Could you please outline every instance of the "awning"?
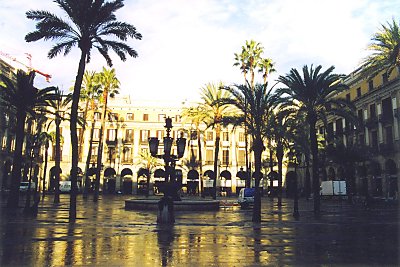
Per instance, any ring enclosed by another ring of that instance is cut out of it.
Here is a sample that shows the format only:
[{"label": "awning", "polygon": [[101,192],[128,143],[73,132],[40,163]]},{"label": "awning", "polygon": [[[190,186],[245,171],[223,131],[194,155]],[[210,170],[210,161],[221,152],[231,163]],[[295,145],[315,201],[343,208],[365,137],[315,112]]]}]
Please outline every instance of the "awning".
[{"label": "awning", "polygon": [[121,172],[121,177],[128,176],[132,176],[133,174],[132,170],[128,168],[124,168]]},{"label": "awning", "polygon": [[165,176],[165,171],[162,169],[156,169],[154,173],[154,177],[157,178],[164,178]]},{"label": "awning", "polygon": [[211,170],[207,170],[204,174],[204,176],[206,176],[210,178],[211,179],[215,179],[215,175],[213,171]]},{"label": "awning", "polygon": [[199,178],[199,173],[197,172],[198,171],[193,169],[189,171],[187,175],[187,179],[194,180],[198,180]]},{"label": "awning", "polygon": [[116,174],[116,170],[115,172],[114,168],[109,167],[105,169],[104,174],[105,177],[109,177],[117,175]]},{"label": "awning", "polygon": [[220,177],[222,177],[226,179],[231,180],[232,175],[231,174],[228,170],[225,170],[220,173]]},{"label": "awning", "polygon": [[150,175],[148,170],[144,168],[140,168],[137,173],[138,178],[139,177],[144,176],[149,177]]},{"label": "awning", "polygon": [[[263,173],[261,172],[259,172],[258,178],[261,179],[263,179]],[[252,178],[256,178],[256,174],[255,171],[252,175]]]},{"label": "awning", "polygon": [[247,174],[245,171],[241,170],[237,172],[236,177],[237,177],[242,180],[246,180]]},{"label": "awning", "polygon": [[92,168],[89,168],[87,172],[87,176],[91,176],[96,175],[96,168],[94,167],[90,167]]}]

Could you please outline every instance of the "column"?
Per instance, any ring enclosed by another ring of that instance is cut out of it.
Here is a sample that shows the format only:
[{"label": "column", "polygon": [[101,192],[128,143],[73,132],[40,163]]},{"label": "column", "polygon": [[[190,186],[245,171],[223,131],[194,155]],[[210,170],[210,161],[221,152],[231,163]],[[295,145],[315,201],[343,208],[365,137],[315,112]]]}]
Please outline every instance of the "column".
[{"label": "column", "polygon": [[[384,143],[383,142],[383,129],[382,124],[379,120],[378,123],[378,144]],[[379,103],[377,105],[377,109],[378,119],[381,115],[382,117],[382,105],[383,104]]]},{"label": "column", "polygon": [[[369,146],[370,142],[369,141],[369,132],[367,127],[364,127],[365,131],[365,142],[366,146]],[[363,112],[363,120],[366,121],[368,117],[367,115],[367,111],[366,108]]]},{"label": "column", "polygon": [[[394,140],[398,140],[399,138],[399,122],[400,118],[394,116]],[[397,110],[397,100],[395,95],[392,99],[393,115],[395,115],[396,110],[398,115],[399,114]]]}]

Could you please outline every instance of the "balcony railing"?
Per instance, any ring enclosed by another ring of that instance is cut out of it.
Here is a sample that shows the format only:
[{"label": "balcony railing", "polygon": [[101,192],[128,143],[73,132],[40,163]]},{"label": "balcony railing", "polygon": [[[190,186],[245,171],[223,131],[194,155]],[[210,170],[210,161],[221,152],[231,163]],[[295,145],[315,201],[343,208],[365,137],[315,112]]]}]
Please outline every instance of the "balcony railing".
[{"label": "balcony railing", "polygon": [[368,128],[376,128],[378,125],[378,117],[374,116],[376,117],[371,117],[366,120],[365,122],[365,126]]},{"label": "balcony railing", "polygon": [[392,114],[380,114],[379,117],[379,122],[383,124],[388,124],[393,123],[393,119],[394,119]]},{"label": "balcony railing", "polygon": [[379,151],[382,155],[387,156],[393,154],[395,150],[394,148],[394,144],[392,143],[386,144],[384,143],[379,145]]}]

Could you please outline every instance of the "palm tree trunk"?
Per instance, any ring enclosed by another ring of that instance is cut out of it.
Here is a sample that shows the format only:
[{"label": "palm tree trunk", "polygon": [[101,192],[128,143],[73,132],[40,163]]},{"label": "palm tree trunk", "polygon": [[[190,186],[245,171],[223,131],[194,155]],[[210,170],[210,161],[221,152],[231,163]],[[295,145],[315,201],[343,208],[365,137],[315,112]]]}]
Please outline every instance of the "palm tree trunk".
[{"label": "palm tree trunk", "polygon": [[97,203],[99,195],[100,179],[100,175],[102,159],[104,139],[104,133],[106,117],[107,106],[108,96],[108,92],[107,88],[105,88],[103,94],[104,104],[102,114],[102,118],[100,131],[99,138],[99,143],[97,159],[97,167],[95,185],[95,191],[93,201]]},{"label": "palm tree trunk", "polygon": [[313,188],[314,210],[314,214],[318,215],[320,212],[320,191],[319,172],[318,168],[319,166],[318,151],[317,136],[315,127],[316,125],[316,115],[308,115],[308,120],[310,127],[310,144],[312,156],[312,174]]},{"label": "palm tree trunk", "polygon": [[197,125],[197,135],[198,149],[199,149],[198,153],[199,159],[199,167],[200,175],[199,173],[200,192],[203,197],[204,195],[203,191],[204,191],[203,185],[203,181],[202,176],[203,178],[202,163],[202,150],[201,141],[200,130]]},{"label": "palm tree trunk", "polygon": [[221,126],[217,125],[216,130],[215,150],[214,157],[214,172],[213,191],[213,198],[215,201],[217,194],[217,180],[218,174],[217,176],[218,168],[218,158],[219,152],[220,134],[220,127]]},{"label": "palm tree trunk", "polygon": [[45,189],[46,181],[47,170],[48,158],[48,151],[49,145],[48,140],[46,140],[45,149],[44,165],[43,176],[43,185],[42,198],[44,199],[45,195],[46,187]]},{"label": "palm tree trunk", "polygon": [[56,123],[56,137],[55,156],[55,167],[56,171],[55,176],[55,188],[54,203],[59,203],[60,201],[60,192],[59,188],[60,180],[60,174],[61,170],[60,166],[61,154],[60,144],[61,140],[60,135],[60,121],[59,114],[57,114]]},{"label": "palm tree trunk", "polygon": [[83,143],[84,139],[84,135],[86,128],[86,121],[89,104],[90,100],[88,99],[86,102],[85,109],[83,115],[83,119],[84,123],[82,126],[81,130],[79,134],[79,147],[78,145],[79,150],[78,154],[79,158],[79,161],[82,161]]},{"label": "palm tree trunk", "polygon": [[261,158],[263,145],[260,137],[256,137],[256,140],[254,140],[254,149],[253,149],[255,165],[255,187],[254,204],[253,208],[252,221],[255,222],[261,222],[261,197],[259,187],[261,176],[260,178],[261,168]]},{"label": "palm tree trunk", "polygon": [[14,209],[18,208],[19,198],[19,186],[21,179],[21,173],[22,151],[24,135],[24,131],[26,115],[23,111],[17,110],[16,118],[17,122],[16,121],[15,138],[15,148],[13,158],[13,164],[11,178],[11,184],[10,193],[7,202],[7,208]]},{"label": "palm tree trunk", "polygon": [[78,107],[80,98],[80,94],[81,86],[85,69],[87,51],[86,53],[83,47],[82,52],[79,64],[77,76],[76,77],[72,99],[71,113],[70,126],[71,134],[72,156],[71,182],[70,202],[69,217],[70,222],[74,222],[76,218],[76,204],[77,184],[78,162],[78,148],[77,127]]},{"label": "palm tree trunk", "polygon": [[90,166],[89,166],[90,164],[92,153],[93,138],[94,134],[95,120],[93,119],[91,127],[90,135],[89,146],[86,162],[85,167],[85,183],[84,187],[83,198],[87,198],[89,190],[89,182],[90,182],[89,178],[87,174]]},{"label": "palm tree trunk", "polygon": [[283,153],[284,155],[283,149],[283,145],[281,140],[278,140],[277,145],[277,152],[278,170],[278,207],[281,207],[282,205],[282,184],[283,160]]},{"label": "palm tree trunk", "polygon": [[310,175],[309,167],[310,165],[310,157],[308,153],[306,153],[305,156],[306,169],[305,170],[305,195],[306,199],[309,199],[311,190]]}]

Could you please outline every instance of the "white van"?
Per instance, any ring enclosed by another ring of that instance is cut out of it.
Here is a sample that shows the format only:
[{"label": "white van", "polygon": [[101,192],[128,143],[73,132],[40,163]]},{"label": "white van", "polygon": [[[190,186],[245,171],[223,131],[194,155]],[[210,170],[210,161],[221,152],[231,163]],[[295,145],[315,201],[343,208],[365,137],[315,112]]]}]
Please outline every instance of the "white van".
[{"label": "white van", "polygon": [[[20,182],[19,191],[22,192],[27,192],[29,187],[29,182]],[[36,189],[36,185],[35,182],[31,182],[31,186],[30,190],[33,191]]]},{"label": "white van", "polygon": [[238,202],[242,208],[246,208],[254,204],[254,200],[255,188],[242,188],[239,193]]},{"label": "white van", "polygon": [[[60,181],[60,184],[59,189],[61,193],[70,193],[71,189],[71,181]],[[77,192],[80,192],[80,187],[78,182],[77,185]]]}]

